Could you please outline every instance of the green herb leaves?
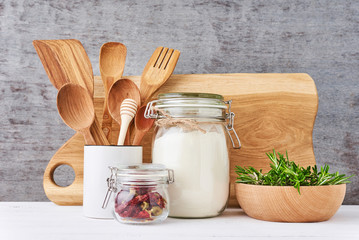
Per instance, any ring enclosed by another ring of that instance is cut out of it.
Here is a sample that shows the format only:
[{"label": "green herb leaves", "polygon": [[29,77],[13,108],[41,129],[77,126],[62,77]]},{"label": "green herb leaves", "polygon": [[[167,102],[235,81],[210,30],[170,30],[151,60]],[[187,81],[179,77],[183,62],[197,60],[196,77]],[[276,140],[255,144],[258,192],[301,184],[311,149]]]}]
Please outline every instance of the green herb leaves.
[{"label": "green herb leaves", "polygon": [[266,153],[271,162],[270,164],[271,170],[265,174],[262,173],[262,169],[259,171],[252,167],[244,167],[236,166],[236,172],[238,175],[236,183],[241,183],[259,185],[284,186],[294,186],[300,194],[300,186],[308,186],[331,185],[350,183],[351,182],[347,180],[353,176],[345,177],[345,174],[333,173],[329,173],[329,166],[325,165],[321,168],[319,173],[317,166],[309,167],[305,168],[295,164],[293,161],[289,161],[288,155],[287,151],[285,157],[283,154],[277,153],[273,149],[273,153]]}]

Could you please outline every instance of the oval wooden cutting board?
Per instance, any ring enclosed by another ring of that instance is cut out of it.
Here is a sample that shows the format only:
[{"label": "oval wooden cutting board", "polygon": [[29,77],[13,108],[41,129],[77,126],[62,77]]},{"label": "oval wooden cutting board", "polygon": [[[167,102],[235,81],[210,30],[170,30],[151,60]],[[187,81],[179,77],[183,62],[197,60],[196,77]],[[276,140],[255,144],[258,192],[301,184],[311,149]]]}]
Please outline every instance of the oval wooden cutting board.
[{"label": "oval wooden cutting board", "polygon": [[[284,153],[287,149],[290,159],[303,166],[316,164],[313,149],[312,133],[318,106],[318,98],[315,83],[309,75],[301,73],[281,74],[271,73],[265,74],[243,73],[233,74],[199,74],[173,75],[158,92],[204,92],[220,94],[227,100],[232,99],[232,111],[236,114],[234,127],[239,135],[242,145],[241,149],[230,149],[230,174],[231,180],[229,206],[238,206],[235,196],[234,185],[236,178],[234,170],[236,165],[245,166],[252,166],[256,168],[261,168],[265,171],[269,171],[269,161],[264,153],[274,150]],[[47,197],[56,204],[63,205],[82,205],[83,157],[83,150],[84,142],[81,135],[75,134],[52,158],[51,162],[58,165],[67,164],[73,167],[76,175],[74,183],[67,187],[58,187],[54,182],[48,166],[44,175],[44,187]],[[103,83],[99,77],[95,77],[94,100],[97,116],[102,116],[104,97]],[[151,162],[151,153],[152,131],[144,137],[144,162]],[[125,78],[131,79],[139,86],[141,76],[130,76]],[[118,125],[114,124],[114,129],[112,139],[117,139],[118,133]]]}]

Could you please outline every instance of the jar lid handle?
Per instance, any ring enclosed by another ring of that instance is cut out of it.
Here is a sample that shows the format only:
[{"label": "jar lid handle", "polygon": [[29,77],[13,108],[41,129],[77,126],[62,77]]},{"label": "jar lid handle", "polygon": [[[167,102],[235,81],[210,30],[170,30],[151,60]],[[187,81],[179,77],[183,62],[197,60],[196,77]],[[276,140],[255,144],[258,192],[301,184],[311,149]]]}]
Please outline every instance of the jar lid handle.
[{"label": "jar lid handle", "polygon": [[168,169],[168,178],[167,183],[170,184],[174,183],[175,179],[174,181],[174,171],[172,169]]},{"label": "jar lid handle", "polygon": [[145,111],[144,116],[146,119],[157,119],[158,117],[158,113],[154,110],[154,106],[158,101],[159,100],[154,100],[152,101],[151,101],[147,103]]},{"label": "jar lid handle", "polygon": [[116,176],[118,169],[115,167],[109,167],[109,168],[111,171],[111,176],[108,178],[107,179],[108,190],[107,190],[104,201],[102,207],[104,210],[107,206],[109,201],[112,194],[112,192],[116,192],[117,191],[116,184]]},{"label": "jar lid handle", "polygon": [[[226,114],[229,121],[227,125],[226,124],[226,129],[231,141],[233,149],[240,149],[241,147],[240,138],[239,140],[238,134],[237,134],[235,129],[234,128],[234,121],[235,113],[231,112],[231,106],[232,100],[225,101],[226,104],[228,104],[228,113]],[[231,133],[232,131],[238,143],[238,145],[237,147],[234,141]]]}]

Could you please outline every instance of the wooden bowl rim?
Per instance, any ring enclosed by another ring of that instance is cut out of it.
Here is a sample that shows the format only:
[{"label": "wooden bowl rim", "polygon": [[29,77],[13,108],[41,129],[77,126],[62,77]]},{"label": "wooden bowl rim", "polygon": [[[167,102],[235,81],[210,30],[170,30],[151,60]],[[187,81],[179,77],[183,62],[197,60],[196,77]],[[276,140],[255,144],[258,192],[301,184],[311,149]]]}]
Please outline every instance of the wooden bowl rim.
[{"label": "wooden bowl rim", "polygon": [[[346,194],[346,184],[313,186],[300,186],[301,194],[298,194],[297,189],[292,186],[280,186],[256,185],[241,183],[236,183],[235,190],[237,201],[245,213],[250,217],[261,220],[275,222],[319,222],[328,220],[335,214],[343,202]],[[306,217],[295,214],[295,212],[287,213],[283,217],[283,209],[302,207],[304,202],[305,204],[312,203],[305,206],[309,209],[313,207],[317,208],[313,202],[307,200],[309,199],[316,200],[323,204],[329,204],[330,208],[325,211],[318,210],[316,216]],[[282,195],[279,199],[276,200],[276,204],[269,207],[267,203],[268,199],[273,200],[272,195]],[[330,193],[333,197],[326,199],[321,198],[317,196],[317,193]],[[251,193],[249,194],[241,194],[243,193]],[[296,194],[300,197],[296,198]],[[295,198],[295,201],[291,201]]]},{"label": "wooden bowl rim", "polygon": [[[296,190],[296,191],[298,190],[293,187],[295,186],[280,186],[262,185],[258,185],[242,183],[235,183],[235,185],[245,185],[249,187],[252,187],[257,188],[255,187],[261,188],[259,187],[266,188],[276,188],[287,189],[292,188]],[[300,186],[300,189],[305,188],[311,188],[315,187],[319,188],[321,187],[323,188],[338,187],[342,186],[340,187],[346,186],[345,182],[344,184],[328,185],[324,185],[306,186]]]}]

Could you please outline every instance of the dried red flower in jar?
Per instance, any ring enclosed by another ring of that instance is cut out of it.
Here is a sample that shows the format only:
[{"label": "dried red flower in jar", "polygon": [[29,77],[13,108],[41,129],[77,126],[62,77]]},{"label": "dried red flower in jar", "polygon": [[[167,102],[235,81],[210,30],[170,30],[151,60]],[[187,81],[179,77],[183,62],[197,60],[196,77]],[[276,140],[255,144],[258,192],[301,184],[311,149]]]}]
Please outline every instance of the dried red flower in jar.
[{"label": "dried red flower in jar", "polygon": [[147,187],[135,187],[130,190],[121,190],[117,195],[115,201],[115,211],[120,217],[124,218],[128,218],[143,219],[151,221],[157,216],[161,215],[163,210],[166,206],[167,202],[158,192],[152,192],[153,188]]},{"label": "dried red flower in jar", "polygon": [[120,168],[114,167],[110,167],[111,175],[107,180],[108,188],[103,204],[103,208],[106,208],[113,191],[115,193],[114,206],[115,219],[120,222],[125,223],[141,224],[150,223],[158,223],[163,221],[167,218],[169,211],[169,205],[166,199],[168,196],[167,185],[174,182],[174,174],[172,170],[164,168],[165,166],[157,164],[143,164],[137,165],[124,166]]}]

